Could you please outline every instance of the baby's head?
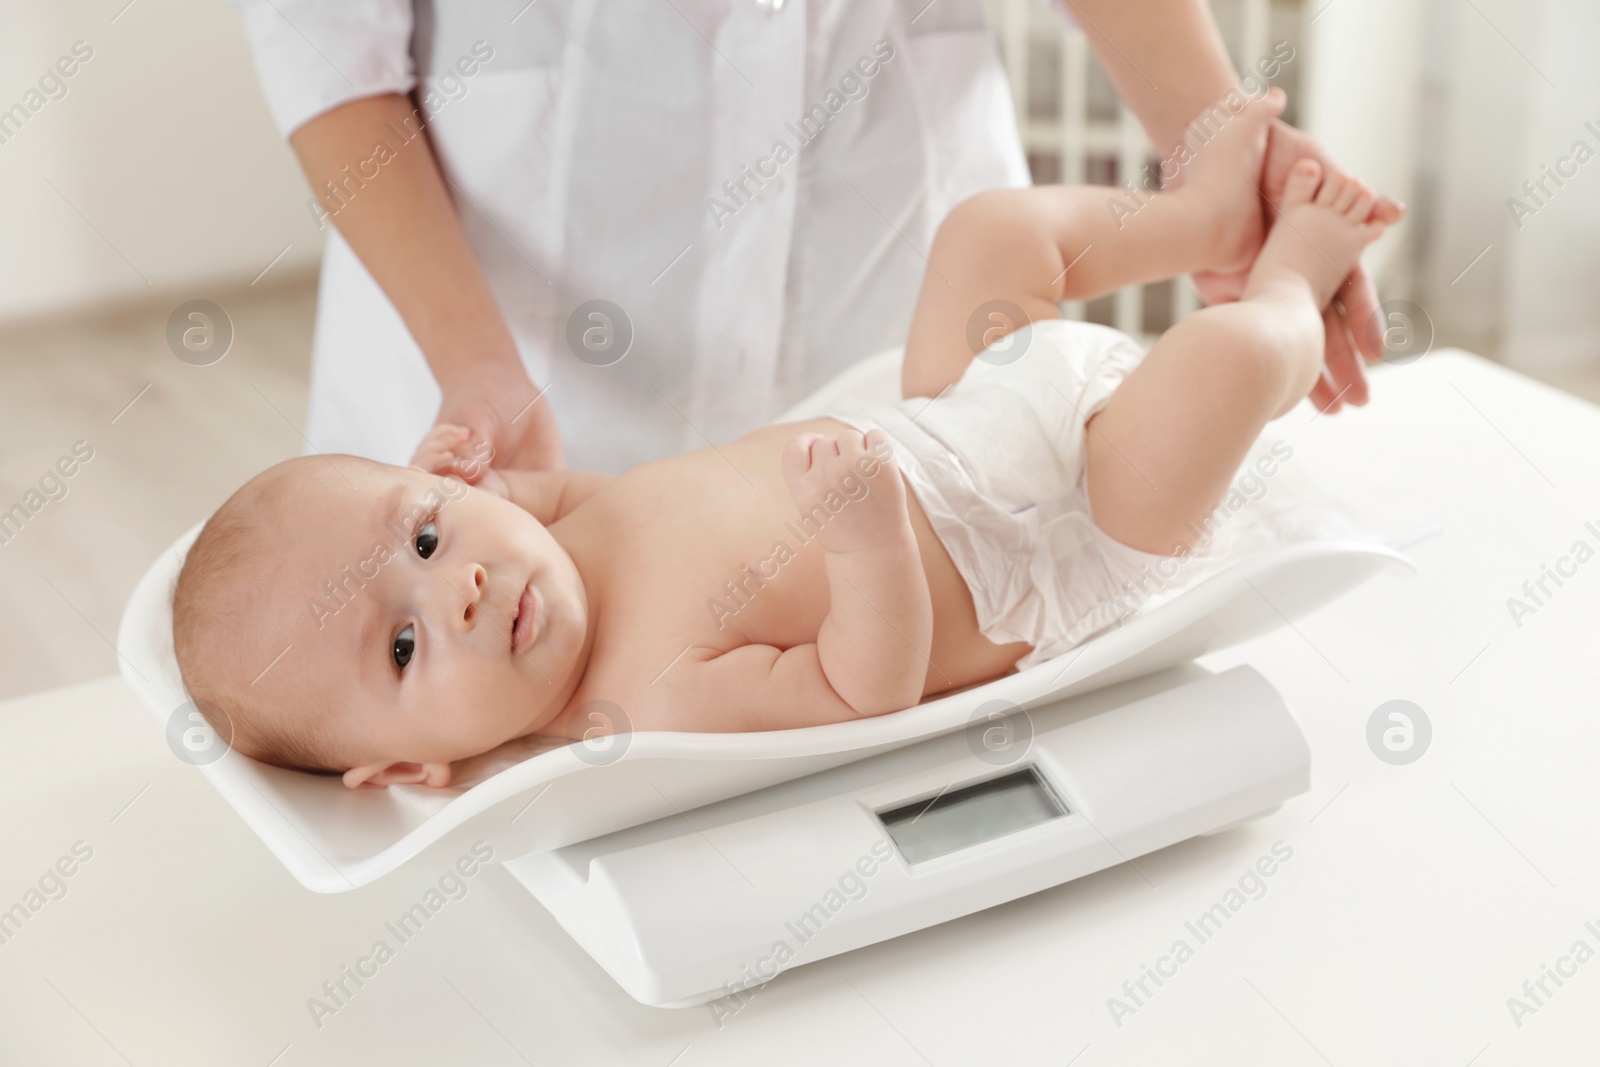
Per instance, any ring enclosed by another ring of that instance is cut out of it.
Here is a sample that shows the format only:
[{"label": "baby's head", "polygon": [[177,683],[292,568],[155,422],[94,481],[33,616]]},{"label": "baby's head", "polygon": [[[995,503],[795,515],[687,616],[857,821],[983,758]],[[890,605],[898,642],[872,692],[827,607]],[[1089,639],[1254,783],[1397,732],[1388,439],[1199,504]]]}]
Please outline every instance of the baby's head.
[{"label": "baby's head", "polygon": [[581,578],[570,556],[535,518],[513,503],[460,481],[346,456],[314,456],[282,462],[252,479],[212,515],[188,554],[173,593],[174,647],[185,685],[202,714],[244,755],[285,767],[343,773],[347,785],[449,784],[450,764],[536,731],[560,712],[586,656],[587,603]]}]

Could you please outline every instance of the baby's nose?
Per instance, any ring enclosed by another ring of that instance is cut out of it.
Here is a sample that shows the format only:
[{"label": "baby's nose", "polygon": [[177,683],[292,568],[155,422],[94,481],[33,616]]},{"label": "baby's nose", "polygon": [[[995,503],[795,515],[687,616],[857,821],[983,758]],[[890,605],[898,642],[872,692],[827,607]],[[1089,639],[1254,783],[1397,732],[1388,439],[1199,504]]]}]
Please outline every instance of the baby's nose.
[{"label": "baby's nose", "polygon": [[464,602],[457,616],[464,629],[470,630],[475,625],[479,608],[487,583],[486,569],[477,563],[471,563],[465,570],[452,584]]}]

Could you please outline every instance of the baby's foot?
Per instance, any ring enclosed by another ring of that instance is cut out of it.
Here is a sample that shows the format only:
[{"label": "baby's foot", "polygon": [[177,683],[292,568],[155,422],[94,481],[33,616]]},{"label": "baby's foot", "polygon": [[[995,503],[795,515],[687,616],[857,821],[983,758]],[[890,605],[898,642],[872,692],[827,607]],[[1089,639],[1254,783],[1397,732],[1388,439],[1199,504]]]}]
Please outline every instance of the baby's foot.
[{"label": "baby's foot", "polygon": [[1386,230],[1389,224],[1373,216],[1376,196],[1361,180],[1337,171],[1324,175],[1321,165],[1309,158],[1297,161],[1290,173],[1279,212],[1249,276],[1244,295],[1248,297],[1284,280],[1300,280],[1309,285],[1319,310],[1325,308],[1358,262],[1362,250]]},{"label": "baby's foot", "polygon": [[1225,99],[1190,122],[1183,145],[1170,160],[1181,164],[1177,182],[1168,178],[1172,162],[1163,163],[1163,178],[1192,209],[1205,230],[1204,253],[1206,269],[1230,274],[1248,269],[1262,241],[1263,229],[1259,183],[1271,123],[1282,113],[1287,96],[1276,87],[1257,100],[1238,94],[1227,99],[1245,102],[1236,114]]}]

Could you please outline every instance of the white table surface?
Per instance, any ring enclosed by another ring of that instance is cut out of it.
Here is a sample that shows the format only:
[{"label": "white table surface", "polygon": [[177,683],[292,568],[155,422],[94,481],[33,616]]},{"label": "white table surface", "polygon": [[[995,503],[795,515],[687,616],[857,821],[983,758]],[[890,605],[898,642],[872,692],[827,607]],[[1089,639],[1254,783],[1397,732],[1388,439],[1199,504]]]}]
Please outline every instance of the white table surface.
[{"label": "white table surface", "polygon": [[[634,1064],[649,1067],[783,1063],[962,1064],[1442,1064],[1451,1067],[1600,1062],[1600,957],[1587,961],[1518,1025],[1506,1003],[1581,940],[1600,953],[1600,557],[1588,562],[1517,628],[1505,602],[1581,539],[1600,549],[1600,462],[1600,409],[1460,352],[1375,371],[1373,404],[1322,418],[1304,404],[1277,425],[1330,490],[1358,500],[1381,531],[1398,534],[1440,523],[1442,531],[1409,547],[1421,575],[1383,577],[1293,626],[1202,662],[1213,669],[1250,661],[1284,693],[1312,741],[1314,787],[1273,816],[974,916],[786,973],[719,1024],[709,1007],[665,1012],[631,1002],[498,865],[483,870],[404,945],[383,925],[418,901],[442,872],[410,867],[355,893],[318,897],[297,885],[195,770],[172,758],[154,721],[115,677],[1,704],[0,909],[9,908],[80,840],[94,853],[0,950],[0,1063],[81,1065]],[[1364,739],[1368,715],[1391,698],[1418,703],[1434,724],[1432,747],[1409,767],[1381,763]],[[1186,928],[1280,840],[1294,855],[1203,945]],[[395,954],[319,1028],[306,1001],[382,938]],[[1195,953],[1118,1026],[1107,1002],[1182,937]]]}]

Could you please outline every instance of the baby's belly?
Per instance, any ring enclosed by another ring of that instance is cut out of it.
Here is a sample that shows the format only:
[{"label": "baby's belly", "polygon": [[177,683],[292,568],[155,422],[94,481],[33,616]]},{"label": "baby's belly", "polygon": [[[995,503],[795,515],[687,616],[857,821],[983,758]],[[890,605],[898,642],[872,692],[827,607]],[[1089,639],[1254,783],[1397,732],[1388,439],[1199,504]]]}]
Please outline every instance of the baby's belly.
[{"label": "baby's belly", "polygon": [[[931,525],[915,493],[907,486],[907,508],[929,586],[934,616],[934,635],[924,692],[925,696],[985,681],[1007,672],[1030,647],[1025,644],[996,645],[980,633],[970,590]],[[815,639],[828,607],[827,581],[821,551],[815,551],[804,572],[806,589],[794,604],[780,597],[771,598],[771,612],[751,612],[746,618],[750,628],[743,632],[751,642],[792,644]],[[838,420],[823,418],[763,427],[725,447],[731,459],[742,468],[756,468],[770,462],[774,471],[785,444],[798,433],[815,432],[831,436],[858,432]],[[782,497],[776,504],[794,516],[795,508],[780,475],[776,483]],[[751,597],[750,607],[755,608],[759,598]],[[798,632],[792,623],[803,620]]]},{"label": "baby's belly", "polygon": [[[786,649],[814,642],[831,606],[824,551],[802,524],[781,472],[782,448],[799,432],[838,434],[856,431],[832,419],[817,419],[760,429],[732,443],[634,468],[564,522],[567,542],[578,546],[591,603],[599,622],[590,674],[576,700],[599,694],[633,708],[649,707],[649,684],[691,647],[725,653],[746,645],[761,644]],[[979,632],[972,596],[913,493],[907,492],[907,506],[931,596],[935,624],[924,696],[979,683],[1007,672],[1030,649],[1026,644],[996,645]]]}]

